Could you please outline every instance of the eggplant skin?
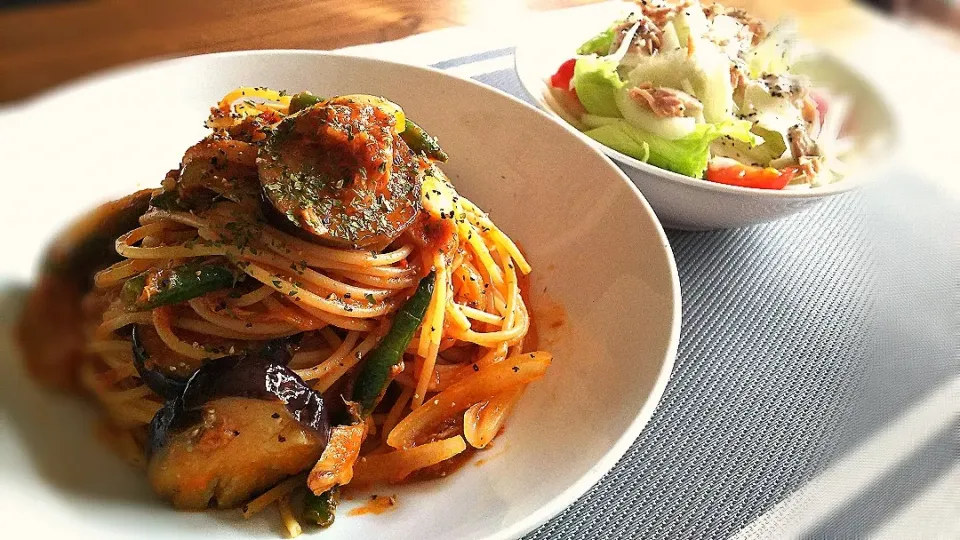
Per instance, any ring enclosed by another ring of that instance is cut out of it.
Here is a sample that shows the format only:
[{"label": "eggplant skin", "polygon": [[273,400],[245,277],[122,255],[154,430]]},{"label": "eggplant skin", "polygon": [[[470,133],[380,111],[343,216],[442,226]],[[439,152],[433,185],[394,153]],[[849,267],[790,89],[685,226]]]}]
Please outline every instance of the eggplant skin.
[{"label": "eggplant skin", "polygon": [[281,402],[247,398],[227,397],[212,400],[195,412],[197,423],[189,429],[169,435],[164,446],[155,451],[148,464],[148,479],[156,493],[172,502],[175,507],[183,509],[232,508],[241,505],[257,494],[289,476],[310,468],[321,456],[325,446],[318,435],[295,420]]},{"label": "eggplant skin", "polygon": [[209,361],[199,368],[187,382],[180,395],[168,400],[155,416],[150,426],[148,478],[155,491],[179,508],[202,509],[214,504],[222,509],[236,506],[286,477],[309,468],[319,459],[329,440],[330,426],[329,416],[321,395],[309,387],[286,364],[291,356],[289,341],[276,340],[247,355],[226,357]]},{"label": "eggplant skin", "polygon": [[282,404],[288,414],[305,428],[314,431],[324,447],[328,443],[331,428],[327,409],[320,394],[312,390],[291,370],[284,365],[256,362],[244,362],[244,357],[226,357],[205,363],[188,381],[181,396],[168,401],[158,412],[151,423],[150,436],[150,447],[151,453],[164,445],[171,434],[190,429],[198,422],[197,412],[208,402],[221,397],[239,397],[254,400],[276,401]]},{"label": "eggplant skin", "polygon": [[138,325],[133,325],[131,332],[131,340],[133,363],[139,377],[147,387],[160,396],[166,399],[174,399],[182,393],[186,386],[186,381],[166,374],[154,367],[148,367],[149,354],[141,336],[142,331]]}]

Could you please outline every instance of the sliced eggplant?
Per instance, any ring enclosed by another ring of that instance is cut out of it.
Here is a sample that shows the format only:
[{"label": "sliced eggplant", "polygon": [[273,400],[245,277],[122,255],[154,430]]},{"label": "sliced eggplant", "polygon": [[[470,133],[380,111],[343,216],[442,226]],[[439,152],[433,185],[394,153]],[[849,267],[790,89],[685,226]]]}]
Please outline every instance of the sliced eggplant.
[{"label": "sliced eggplant", "polygon": [[186,509],[204,509],[213,505],[220,508],[234,508],[285,478],[309,468],[322,455],[323,445],[318,435],[292,419],[282,403],[245,398],[227,397],[212,400],[196,411],[196,420],[188,430],[170,434],[163,448],[152,456],[148,468],[148,478],[154,490],[161,496],[170,500],[176,507]]},{"label": "sliced eggplant", "polygon": [[190,148],[184,154],[177,184],[177,189],[181,198],[188,200],[198,192],[208,192],[209,196],[216,195],[249,207],[254,207],[258,204],[260,197],[259,183],[257,179],[256,164],[257,149],[255,145],[239,140],[208,137]]},{"label": "sliced eggplant", "polygon": [[420,208],[420,177],[425,161],[414,154],[398,135],[396,123],[399,113],[377,105],[369,95],[335,98],[305,109],[284,119],[270,135],[260,150],[257,160],[260,181],[264,196],[279,213],[301,230],[327,244],[377,250],[386,246],[413,222]]},{"label": "sliced eggplant", "polygon": [[155,491],[181,508],[200,509],[214,504],[221,508],[233,507],[288,476],[309,468],[319,459],[329,439],[330,425],[328,414],[321,395],[307,386],[286,364],[292,355],[286,342],[277,340],[248,355],[226,357],[209,361],[194,373],[178,396],[167,402],[154,418],[150,430],[150,456],[148,476]]}]

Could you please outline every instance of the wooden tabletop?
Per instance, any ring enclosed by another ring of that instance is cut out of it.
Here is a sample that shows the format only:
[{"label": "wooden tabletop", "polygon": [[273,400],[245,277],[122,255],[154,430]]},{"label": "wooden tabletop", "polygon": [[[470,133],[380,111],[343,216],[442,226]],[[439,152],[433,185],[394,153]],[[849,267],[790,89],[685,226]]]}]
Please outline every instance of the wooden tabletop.
[{"label": "wooden tabletop", "polygon": [[[593,3],[598,0],[353,0],[346,2],[330,0],[279,0],[272,2],[249,0],[169,0],[162,2],[123,0],[82,0],[0,11],[0,102],[21,99],[58,84],[109,67],[155,57],[245,49],[287,48],[332,49],[356,44],[387,41],[445,27],[489,22],[526,15],[530,12]],[[743,6],[766,19],[792,12],[809,32],[826,39],[867,30],[854,22],[866,11],[847,0],[732,0],[724,3]]]}]

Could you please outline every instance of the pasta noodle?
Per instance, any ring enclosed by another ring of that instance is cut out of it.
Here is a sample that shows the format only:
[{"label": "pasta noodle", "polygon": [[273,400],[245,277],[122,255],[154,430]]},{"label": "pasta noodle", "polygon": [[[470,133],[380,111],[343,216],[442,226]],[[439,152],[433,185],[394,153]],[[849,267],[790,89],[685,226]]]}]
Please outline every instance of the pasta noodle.
[{"label": "pasta noodle", "polygon": [[[244,518],[276,503],[285,530],[291,537],[302,533],[297,502],[308,508],[335,486],[401,481],[419,470],[445,462],[471,448],[485,448],[497,435],[527,385],[544,376],[552,358],[548,352],[523,350],[531,319],[521,294],[520,275],[532,271],[519,247],[472,202],[457,194],[436,163],[446,158],[432,138],[407,120],[398,106],[379,98],[358,95],[322,100],[307,94],[288,95],[268,89],[243,87],[231,92],[213,108],[207,124],[214,133],[187,151],[179,170],[169,172],[160,189],[133,194],[149,204],[112,237],[120,260],[97,271],[83,301],[83,342],[76,379],[104,408],[111,444],[129,461],[147,467],[151,483],[163,495],[163,473],[150,465],[185,436],[204,473],[177,475],[174,503],[185,507],[243,502]],[[218,376],[231,380],[197,411],[201,422],[192,432],[166,417],[192,404],[184,389],[210,382],[196,373],[231,360],[252,365],[250,358],[282,347],[295,350],[278,369],[323,408],[308,427],[305,415],[284,417],[293,405],[282,397],[283,410],[249,390],[235,394],[239,367]],[[373,149],[372,165],[346,183],[358,198],[344,198],[348,187],[330,188],[329,178],[305,191],[313,171],[339,159],[353,167]],[[302,153],[275,148],[318,133],[328,137],[308,147],[325,158],[288,177]],[[246,475],[263,445],[288,444],[271,450],[270,481]],[[321,114],[344,114],[302,133],[299,123]],[[380,177],[390,188],[373,196],[356,186]],[[375,121],[363,129],[335,138],[343,123]],[[40,310],[51,300],[38,293],[34,301]],[[230,482],[213,481],[230,470]],[[229,468],[234,456],[244,467]],[[361,199],[376,210],[356,206]],[[284,128],[296,135],[279,138]]]}]

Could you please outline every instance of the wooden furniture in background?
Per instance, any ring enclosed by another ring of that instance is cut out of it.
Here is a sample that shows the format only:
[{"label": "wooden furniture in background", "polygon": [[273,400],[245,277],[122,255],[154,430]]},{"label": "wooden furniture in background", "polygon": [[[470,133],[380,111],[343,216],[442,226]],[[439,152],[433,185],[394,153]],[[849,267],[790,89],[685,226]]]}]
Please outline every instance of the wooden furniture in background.
[{"label": "wooden furniture in background", "polygon": [[[278,0],[270,2],[253,0],[169,0],[161,2],[126,0],[81,0],[0,11],[0,102],[18,100],[61,83],[106,68],[150,58],[233,50],[281,48],[332,49],[356,44],[387,41],[443,27],[491,22],[523,16],[530,12],[593,3],[598,0],[380,0]],[[799,18],[802,32],[815,41],[843,40],[871,33],[876,15],[848,0],[726,0],[722,3],[744,7],[762,18],[775,18],[788,13]]]},{"label": "wooden furniture in background", "polygon": [[349,0],[279,0],[270,2],[254,0],[170,0],[159,2],[124,0],[81,0],[73,2],[29,8],[0,11],[0,101],[15,100],[60,83],[104,68],[154,57],[175,56],[230,50],[286,48],[311,49],[331,49],[364,43],[387,41],[430,30],[518,16],[534,11],[592,3],[597,0]]}]

